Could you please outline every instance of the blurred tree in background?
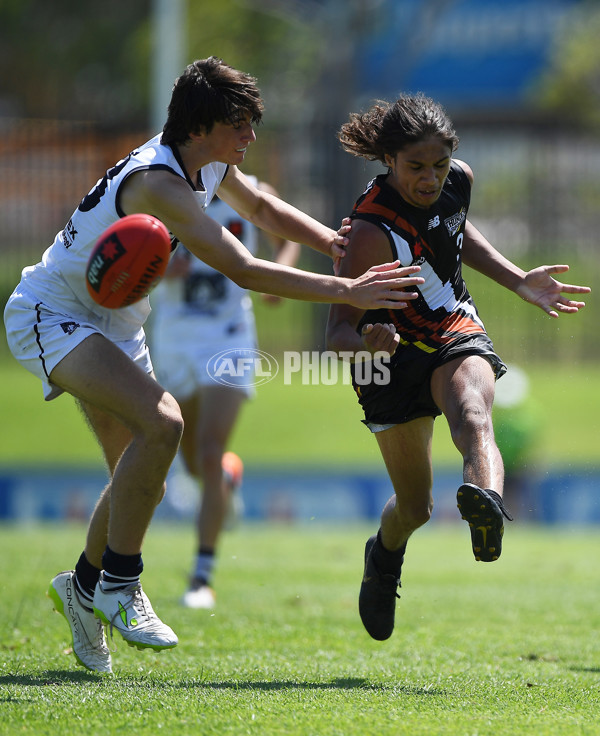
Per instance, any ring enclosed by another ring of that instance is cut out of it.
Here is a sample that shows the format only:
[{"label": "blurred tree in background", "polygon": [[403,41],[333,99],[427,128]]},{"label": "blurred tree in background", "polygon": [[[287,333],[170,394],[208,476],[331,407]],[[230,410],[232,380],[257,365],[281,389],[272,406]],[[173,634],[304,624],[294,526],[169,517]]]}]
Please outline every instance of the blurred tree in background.
[{"label": "blurred tree in background", "polygon": [[[2,0],[0,7],[0,116],[92,120],[107,125],[147,126],[151,91],[150,73],[152,48],[152,0],[106,0],[102,3],[82,3],[77,0]],[[188,0],[184,33],[185,63],[215,54],[231,64],[258,77],[260,86],[265,89],[271,120],[290,113],[303,100],[303,93],[315,78],[318,68],[319,35],[300,14],[286,13],[285,3],[221,0],[217,3]]]},{"label": "blurred tree in background", "polygon": [[[255,76],[266,102],[265,125],[280,125],[287,122],[306,105],[306,94],[318,77],[322,49],[321,38],[323,33],[311,25],[305,13],[295,12],[294,3],[283,0],[276,2],[265,0],[221,0],[217,3],[196,2],[192,0],[188,6],[187,45],[187,62],[212,55],[218,56],[231,65]],[[309,7],[312,3],[308,0],[304,6]]]},{"label": "blurred tree in background", "polygon": [[553,113],[564,122],[583,126],[593,134],[598,135],[600,131],[600,45],[598,41],[600,37],[600,8],[597,0],[590,0],[579,8],[558,38],[553,51],[551,62],[541,77],[536,102],[543,109]]},{"label": "blurred tree in background", "polygon": [[82,3],[75,0],[2,0],[0,7],[0,75],[2,79],[0,110],[5,116],[22,117],[93,120],[109,124],[146,122],[149,87],[146,79],[149,53],[148,28],[150,0],[106,0],[102,3]]}]

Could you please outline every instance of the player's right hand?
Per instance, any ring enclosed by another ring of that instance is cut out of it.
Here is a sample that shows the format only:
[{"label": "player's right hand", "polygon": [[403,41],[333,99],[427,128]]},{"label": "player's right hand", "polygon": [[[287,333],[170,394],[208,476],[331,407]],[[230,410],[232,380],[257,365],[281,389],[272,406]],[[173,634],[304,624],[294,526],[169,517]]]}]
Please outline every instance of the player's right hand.
[{"label": "player's right hand", "polygon": [[382,308],[401,309],[406,307],[408,302],[419,297],[419,293],[409,289],[414,286],[424,283],[424,279],[416,275],[420,270],[420,266],[399,267],[399,260],[392,263],[381,264],[370,268],[360,276],[352,280],[350,286],[351,294],[348,302],[354,306],[365,310],[370,309]]}]

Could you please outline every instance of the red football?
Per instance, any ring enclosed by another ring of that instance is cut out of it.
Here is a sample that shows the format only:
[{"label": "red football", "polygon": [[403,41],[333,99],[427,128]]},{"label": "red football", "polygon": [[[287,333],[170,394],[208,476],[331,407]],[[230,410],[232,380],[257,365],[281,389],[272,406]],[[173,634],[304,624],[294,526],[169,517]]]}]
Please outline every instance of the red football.
[{"label": "red football", "polygon": [[145,214],[132,214],[119,219],[100,236],[89,258],[86,271],[86,283],[88,291],[94,301],[104,307],[115,309],[131,305],[146,296],[158,282],[163,275],[168,264],[171,247],[170,235],[164,224],[155,217]]}]

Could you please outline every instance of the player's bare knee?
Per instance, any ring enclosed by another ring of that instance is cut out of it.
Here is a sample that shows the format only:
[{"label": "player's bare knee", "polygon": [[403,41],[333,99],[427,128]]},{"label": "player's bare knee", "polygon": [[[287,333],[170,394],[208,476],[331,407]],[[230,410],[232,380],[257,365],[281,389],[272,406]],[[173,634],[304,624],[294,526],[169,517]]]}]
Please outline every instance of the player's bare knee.
[{"label": "player's bare knee", "polygon": [[476,403],[471,403],[464,406],[457,421],[449,424],[451,435],[455,446],[464,454],[477,438],[489,433],[493,436],[493,431],[491,419],[491,415],[483,405]]},{"label": "player's bare knee", "polygon": [[149,414],[140,418],[137,428],[133,431],[134,439],[149,457],[156,461],[159,465],[165,463],[170,464],[178,449],[183,432],[183,419],[178,405],[173,398],[165,394]]},{"label": "player's bare knee", "polygon": [[158,416],[156,424],[156,429],[163,444],[169,447],[178,447],[183,433],[184,426],[184,422],[180,408],[174,397],[167,393],[162,396],[159,406]]}]

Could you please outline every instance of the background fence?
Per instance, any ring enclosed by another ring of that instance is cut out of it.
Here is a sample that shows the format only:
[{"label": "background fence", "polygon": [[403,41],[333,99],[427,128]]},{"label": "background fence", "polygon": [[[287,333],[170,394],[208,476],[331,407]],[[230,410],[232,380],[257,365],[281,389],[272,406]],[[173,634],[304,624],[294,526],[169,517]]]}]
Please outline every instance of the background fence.
[{"label": "background fence", "polygon": [[[476,172],[470,218],[504,254],[525,268],[551,262],[571,264],[571,273],[564,279],[593,286],[598,283],[597,232],[598,204],[600,200],[600,141],[553,129],[518,127],[460,126],[461,145],[457,157],[466,160]],[[81,198],[103,174],[105,170],[152,134],[145,130],[112,130],[81,122],[0,118],[0,295],[3,304],[18,280],[22,266],[36,262],[68,219]],[[381,166],[357,160],[339,150],[332,130],[260,130],[259,140],[250,151],[244,170],[272,182],[286,199],[335,228],[369,179],[382,170]],[[536,310],[521,304],[513,295],[466,268],[464,275],[498,351],[506,361],[521,361],[524,357],[565,362],[597,360],[600,355],[600,337],[595,326],[600,313],[591,296],[588,308],[575,319],[566,318],[557,323]],[[256,302],[262,348],[275,354],[285,349],[322,349],[327,306],[288,302],[274,311]],[[305,249],[299,266],[320,272],[329,269],[329,260]]]}]

